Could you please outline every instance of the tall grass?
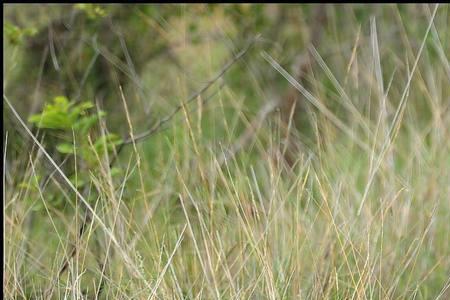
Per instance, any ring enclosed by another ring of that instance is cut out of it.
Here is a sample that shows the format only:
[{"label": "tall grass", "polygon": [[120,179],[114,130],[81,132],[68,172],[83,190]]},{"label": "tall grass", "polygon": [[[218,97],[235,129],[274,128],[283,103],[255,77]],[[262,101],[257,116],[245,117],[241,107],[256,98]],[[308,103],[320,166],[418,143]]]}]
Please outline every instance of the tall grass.
[{"label": "tall grass", "polygon": [[[360,22],[353,18],[343,19],[341,7],[329,7],[330,31],[319,48],[310,47],[313,70],[307,77],[308,87],[298,81],[282,63],[283,51],[275,50],[269,53],[257,47],[232,69],[242,75],[244,88],[224,81],[206,102],[198,100],[191,106],[184,105],[164,130],[142,142],[128,145],[117,161],[122,171],[120,178],[113,176],[106,153],[97,153],[102,175],[82,179],[89,182],[87,190],[74,192],[64,179],[64,167],[57,170],[46,185],[41,185],[37,176],[54,158],[38,145],[43,141],[35,139],[32,149],[10,155],[11,140],[30,139],[34,133],[20,135],[14,130],[4,131],[4,295],[9,299],[252,299],[450,299],[450,121],[449,16],[448,5],[400,7],[410,11],[401,15],[398,7],[386,6],[382,13]],[[279,111],[270,109],[264,114],[256,113],[267,103],[282,101],[282,92],[269,88],[275,80],[287,88],[294,88],[310,106],[308,110],[309,133],[291,122],[289,138],[299,144],[294,165],[288,165],[283,158],[288,144]],[[123,128],[133,138],[146,123],[131,90],[125,89],[114,107]],[[207,59],[200,57],[186,44],[179,55],[182,62],[194,54],[193,64],[210,64],[196,74],[206,74],[199,80],[204,83],[222,67],[213,56],[223,57],[223,47],[206,43],[201,50]],[[169,69],[175,99],[188,99],[190,94],[189,76]],[[78,232],[85,208],[83,197],[92,193],[98,196],[90,205],[92,218],[80,239]],[[53,192],[74,202],[63,211],[52,207]],[[162,116],[184,100],[156,102]],[[6,104],[4,115],[18,121]],[[420,19],[415,27],[414,21],[401,19],[404,15]],[[40,211],[32,211],[37,202],[45,207]],[[67,270],[60,275],[60,267],[67,260]],[[181,18],[177,28],[189,26]],[[19,100],[6,95],[15,107]],[[25,188],[19,188],[19,182],[28,182]],[[249,129],[244,141],[238,138]]]}]

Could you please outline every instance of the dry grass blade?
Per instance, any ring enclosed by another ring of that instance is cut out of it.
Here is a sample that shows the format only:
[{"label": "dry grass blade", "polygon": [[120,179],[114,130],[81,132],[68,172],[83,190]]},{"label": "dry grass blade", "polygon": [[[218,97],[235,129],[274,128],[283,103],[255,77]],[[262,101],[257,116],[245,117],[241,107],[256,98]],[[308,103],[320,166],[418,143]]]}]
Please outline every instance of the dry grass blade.
[{"label": "dry grass blade", "polygon": [[373,181],[376,174],[383,160],[383,159],[389,148],[393,143],[400,127],[402,116],[405,110],[408,97],[409,89],[414,75],[428,36],[432,27],[433,22],[440,4],[436,4],[431,18],[427,29],[422,40],[422,42],[412,68],[408,75],[408,79],[405,87],[403,90],[399,104],[394,116],[390,127],[387,134],[384,142],[382,148],[381,152],[377,160],[374,168],[371,173],[369,178],[359,207],[356,215],[360,215],[364,204],[367,198],[368,193]]}]

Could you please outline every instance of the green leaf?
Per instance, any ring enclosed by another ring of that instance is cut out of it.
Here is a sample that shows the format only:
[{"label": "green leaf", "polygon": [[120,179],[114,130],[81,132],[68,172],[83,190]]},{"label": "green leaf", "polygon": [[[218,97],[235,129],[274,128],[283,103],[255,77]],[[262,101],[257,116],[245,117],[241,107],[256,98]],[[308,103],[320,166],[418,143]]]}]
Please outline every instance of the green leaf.
[{"label": "green leaf", "polygon": [[101,6],[93,4],[88,4],[85,3],[81,4],[76,4],[75,7],[77,9],[84,11],[90,19],[94,19],[100,17],[102,17],[106,15],[106,11]]},{"label": "green leaf", "polygon": [[84,101],[86,102],[83,102],[76,106],[79,107],[82,111],[83,109],[83,111],[94,107],[93,103],[89,101]]},{"label": "green leaf", "polygon": [[69,112],[70,104],[67,98],[63,96],[58,96],[53,99],[53,104],[47,104],[41,114],[37,114],[32,116],[28,119],[30,123],[35,123],[39,128],[56,129],[71,129],[73,121],[73,117],[71,119],[68,113]]},{"label": "green leaf", "polygon": [[[74,125],[81,120],[83,120],[82,114],[87,110],[95,106],[90,102],[86,101],[75,106],[64,96],[58,96],[53,99],[53,103],[45,105],[42,113],[34,115],[29,118],[29,123],[35,123],[40,128],[54,129],[71,130]],[[78,125],[77,129],[82,129],[82,133],[85,133],[93,124],[98,117],[96,116],[91,118],[83,124],[83,122]],[[100,112],[100,116],[106,115],[104,112]]]},{"label": "green leaf", "polygon": [[54,101],[55,105],[63,109],[67,109],[69,106],[69,100],[64,96],[56,96],[54,99]]},{"label": "green leaf", "polygon": [[107,114],[103,111],[99,111],[98,114],[93,115],[84,117],[75,122],[73,126],[74,130],[78,130],[82,135],[86,134],[89,130],[91,128],[98,122],[99,118],[101,118]]},{"label": "green leaf", "polygon": [[111,177],[113,177],[118,175],[122,172],[121,171],[119,168],[115,167],[113,167],[112,169],[111,167],[110,174],[111,172]]},{"label": "green leaf", "polygon": [[33,36],[37,33],[37,29],[32,27],[30,28],[20,28],[8,22],[4,22],[4,34],[11,44],[16,45],[20,44],[26,36]]},{"label": "green leaf", "polygon": [[107,148],[110,152],[112,150],[114,146],[120,145],[123,142],[121,138],[115,134],[108,134],[98,138],[94,144],[95,150],[100,153],[105,150],[103,149],[105,144]]},{"label": "green leaf", "polygon": [[56,148],[58,152],[65,154],[73,154],[74,152],[74,146],[73,144],[65,143],[60,143],[62,144],[58,144]]},{"label": "green leaf", "polygon": [[42,114],[34,115],[29,118],[29,122],[36,123],[37,127],[41,128],[54,129],[71,129],[71,123],[69,117],[63,112],[46,110]]},{"label": "green leaf", "polygon": [[91,127],[98,121],[98,116],[96,115],[91,115],[93,116],[85,117],[83,118],[75,122],[75,123],[73,126],[74,130],[76,130],[80,132],[82,134],[86,134]]},{"label": "green leaf", "polygon": [[77,188],[79,188],[86,184],[86,181],[79,177],[82,177],[79,175],[77,176],[73,175],[69,177],[69,179],[73,185]]}]

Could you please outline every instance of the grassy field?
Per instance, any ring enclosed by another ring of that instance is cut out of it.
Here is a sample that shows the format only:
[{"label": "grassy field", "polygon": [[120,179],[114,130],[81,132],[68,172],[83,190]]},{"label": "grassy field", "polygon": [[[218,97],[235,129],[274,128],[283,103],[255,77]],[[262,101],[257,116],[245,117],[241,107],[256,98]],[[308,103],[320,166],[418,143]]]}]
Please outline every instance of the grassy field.
[{"label": "grassy field", "polygon": [[3,292],[8,299],[450,299],[450,5],[52,5],[4,5],[3,156],[4,245]]}]

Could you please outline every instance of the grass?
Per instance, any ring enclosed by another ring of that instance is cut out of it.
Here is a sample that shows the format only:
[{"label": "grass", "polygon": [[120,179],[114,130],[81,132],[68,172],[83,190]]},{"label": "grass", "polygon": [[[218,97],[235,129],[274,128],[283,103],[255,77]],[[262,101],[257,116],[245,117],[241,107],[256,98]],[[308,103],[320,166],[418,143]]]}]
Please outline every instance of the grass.
[{"label": "grass", "polygon": [[[117,161],[121,174],[114,175],[109,165],[111,157],[106,153],[97,153],[99,172],[78,170],[79,162],[69,160],[79,178],[89,183],[81,190],[67,184],[68,166],[61,166],[44,186],[41,175],[62,161],[36,132],[26,133],[17,120],[29,113],[15,96],[14,81],[8,70],[19,63],[18,56],[7,56],[4,102],[8,99],[14,109],[5,104],[4,117],[15,122],[4,131],[4,294],[7,299],[403,299],[448,299],[450,295],[450,184],[450,118],[448,5],[389,6],[377,7],[372,18],[369,9],[358,6],[328,6],[328,30],[320,46],[310,48],[312,68],[304,81],[299,81],[287,66],[287,54],[275,47],[270,49],[257,45],[202,97],[213,96],[204,103],[200,98],[189,105],[181,105],[180,110],[160,132],[139,143],[127,144]],[[184,73],[162,59],[147,64],[137,76],[146,87],[133,93],[133,84],[117,89],[117,101],[104,104],[102,108],[109,112],[107,122],[98,125],[104,131],[118,128],[130,135],[136,135],[148,126],[145,106],[164,117],[218,72],[229,58],[229,39],[224,41],[208,41],[192,47],[187,42],[173,51],[185,69]],[[289,137],[297,146],[294,163],[290,165],[283,159],[290,149],[280,110],[270,110],[258,123],[258,112],[265,103],[282,100],[283,90],[292,89],[309,105],[304,113],[308,128],[302,129],[292,113],[289,119]],[[184,13],[166,27],[161,25],[168,40],[186,37],[192,11],[184,7]],[[227,15],[220,11],[216,13],[218,33],[238,34]],[[157,101],[150,104],[144,102],[140,93],[153,95]],[[204,15],[201,19],[202,28],[215,22]],[[37,137],[24,152],[19,145],[33,139]],[[292,42],[289,29],[279,37]],[[81,238],[78,231],[83,222],[87,225]],[[85,222],[86,211],[90,211],[91,222]],[[54,202],[63,202],[63,210]],[[59,272],[66,261],[67,269]],[[242,47],[233,48],[235,55]],[[163,82],[153,90],[159,79]]]}]

